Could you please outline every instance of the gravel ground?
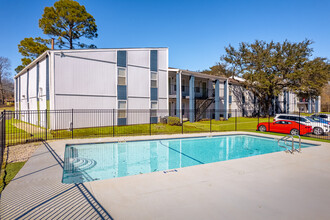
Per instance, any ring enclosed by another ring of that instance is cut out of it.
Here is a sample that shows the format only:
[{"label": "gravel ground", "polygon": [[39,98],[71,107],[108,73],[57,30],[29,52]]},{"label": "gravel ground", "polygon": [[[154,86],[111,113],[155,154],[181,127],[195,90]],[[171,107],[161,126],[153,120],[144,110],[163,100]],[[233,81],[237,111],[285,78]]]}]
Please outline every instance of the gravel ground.
[{"label": "gravel ground", "polygon": [[[21,162],[26,161],[29,159],[36,149],[40,147],[43,144],[41,143],[28,143],[30,144],[26,144],[11,146],[10,146],[5,149],[9,150],[8,160],[7,163]],[[5,151],[5,156],[7,153],[7,151]]]}]

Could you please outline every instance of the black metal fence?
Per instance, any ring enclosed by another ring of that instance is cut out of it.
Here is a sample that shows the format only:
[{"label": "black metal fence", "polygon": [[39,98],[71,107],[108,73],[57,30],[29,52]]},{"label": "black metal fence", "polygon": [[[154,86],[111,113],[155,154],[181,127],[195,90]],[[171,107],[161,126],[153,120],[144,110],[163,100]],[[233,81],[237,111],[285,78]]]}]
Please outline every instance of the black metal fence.
[{"label": "black metal fence", "polygon": [[[264,130],[268,132],[282,132],[293,124],[284,126],[273,123],[274,116],[266,116],[254,110],[208,110],[199,115],[196,122],[189,122],[190,114],[196,114],[196,110],[180,110],[181,120],[177,117],[176,111],[146,109],[134,110],[98,109],[71,109],[69,110],[62,110],[48,111],[44,110],[36,111],[5,111],[1,113],[0,124],[1,129],[0,136],[0,142],[5,146],[25,143],[44,140],[50,140],[74,138],[99,137],[108,137],[138,135],[172,134],[181,133],[208,132],[235,131],[249,131]],[[330,124],[324,120],[314,121],[318,118],[308,118],[303,114],[299,112],[290,116],[292,118],[276,118],[279,120],[289,120],[294,121],[299,124],[295,132],[299,134],[316,138],[329,139],[329,128]],[[313,131],[309,133],[305,134],[304,125],[312,126]],[[258,124],[260,123],[265,123],[261,130]],[[277,127],[283,127],[282,131]]]},{"label": "black metal fence", "polygon": [[[316,138],[330,140],[329,132],[330,124],[326,121],[313,116],[309,117],[306,114],[298,112],[291,115],[281,114],[276,117],[263,114],[255,110],[207,110],[203,112],[198,117],[193,117],[195,122],[188,121],[190,114],[196,114],[196,110],[181,109],[179,113],[181,118],[176,117],[178,111],[172,110],[162,110],[146,109],[134,110],[98,109],[71,109],[69,110],[62,110],[48,111],[44,110],[34,111],[3,111],[0,116],[0,164],[4,164],[4,155],[7,146],[45,140],[67,139],[97,137],[109,137],[139,135],[174,134],[179,134],[207,132],[246,131],[257,131],[281,133],[289,134],[290,133]],[[306,131],[305,125],[311,126],[309,131]],[[290,123],[278,122],[278,121],[290,120]],[[3,171],[3,165],[0,171]]]}]

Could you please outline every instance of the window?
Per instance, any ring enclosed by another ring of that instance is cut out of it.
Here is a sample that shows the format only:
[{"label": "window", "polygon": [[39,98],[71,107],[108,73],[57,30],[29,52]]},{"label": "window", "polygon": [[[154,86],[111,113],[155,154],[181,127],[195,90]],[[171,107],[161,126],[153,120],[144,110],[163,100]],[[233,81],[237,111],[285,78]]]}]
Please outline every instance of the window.
[{"label": "window", "polygon": [[202,83],[199,83],[199,86],[196,87],[196,93],[200,93],[200,88],[202,87]]},{"label": "window", "polygon": [[291,119],[289,120],[299,121],[299,117],[293,116],[288,117]]},{"label": "window", "polygon": [[157,117],[157,113],[158,103],[156,102],[151,102],[151,117]]},{"label": "window", "polygon": [[118,118],[126,118],[126,110],[127,112],[126,107],[126,101],[118,101]]},{"label": "window", "polygon": [[124,68],[118,68],[118,85],[126,85],[126,69]]},{"label": "window", "polygon": [[158,76],[157,72],[151,72],[151,88],[157,88],[157,84]]},{"label": "window", "polygon": [[182,80],[181,84],[182,83],[181,87],[183,88],[181,88],[183,93],[185,90],[185,80],[183,78]]}]

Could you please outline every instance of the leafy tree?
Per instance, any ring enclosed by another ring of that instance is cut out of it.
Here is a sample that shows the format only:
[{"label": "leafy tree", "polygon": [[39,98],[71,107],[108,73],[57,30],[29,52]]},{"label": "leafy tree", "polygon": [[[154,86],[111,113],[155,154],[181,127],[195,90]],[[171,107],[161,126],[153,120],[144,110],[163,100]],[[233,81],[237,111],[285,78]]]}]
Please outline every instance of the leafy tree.
[{"label": "leafy tree", "polygon": [[233,75],[233,73],[228,69],[226,64],[225,63],[221,63],[219,62],[215,65],[211,67],[210,68],[210,69],[202,71],[203,73],[211,75],[220,76],[224,76],[229,77]]},{"label": "leafy tree", "polygon": [[44,52],[50,48],[48,46],[51,42],[51,40],[45,39],[40,38],[40,37],[35,38],[29,37],[31,38],[24,38],[20,43],[18,46],[19,51],[23,57],[21,60],[23,65],[19,65],[15,70],[17,73],[19,72],[26,66],[34,60]]},{"label": "leafy tree", "polygon": [[[257,40],[253,43],[240,43],[238,50],[230,45],[225,48],[226,53],[221,59],[222,65],[226,67],[226,71],[236,76],[244,78],[243,86],[254,93],[260,102],[260,106],[263,112],[268,112],[272,103],[272,98],[282,93],[284,89],[302,94],[306,94],[314,97],[320,95],[320,90],[329,78],[329,66],[323,58],[316,58],[313,60],[309,60],[313,51],[309,46],[313,43],[309,40],[305,40],[297,43],[292,43],[286,40],[282,43],[278,42],[276,43],[272,41],[268,43]],[[315,75],[319,75],[318,79],[313,82]]]},{"label": "leafy tree", "polygon": [[9,78],[10,76],[10,71],[9,73],[10,67],[10,62],[8,58],[0,56],[0,89],[1,101],[0,99],[1,104],[4,104],[6,88],[9,83],[8,77]]},{"label": "leafy tree", "polygon": [[51,7],[45,7],[43,16],[39,21],[39,27],[43,30],[44,34],[51,35],[49,36],[57,37],[57,43],[60,48],[67,47],[73,49],[75,45],[82,48],[88,47],[91,48],[95,48],[95,45],[87,45],[83,43],[74,43],[74,41],[79,40],[82,36],[88,39],[92,39],[97,37],[97,27],[94,17],[87,12],[84,6],[75,1],[71,0],[59,0]]},{"label": "leafy tree", "polygon": [[324,58],[320,58],[318,57],[314,59],[305,63],[304,68],[304,72],[300,73],[299,74],[299,70],[295,79],[290,80],[293,81],[292,88],[300,98],[317,98],[321,94],[324,87],[329,80],[330,82],[330,63]]}]

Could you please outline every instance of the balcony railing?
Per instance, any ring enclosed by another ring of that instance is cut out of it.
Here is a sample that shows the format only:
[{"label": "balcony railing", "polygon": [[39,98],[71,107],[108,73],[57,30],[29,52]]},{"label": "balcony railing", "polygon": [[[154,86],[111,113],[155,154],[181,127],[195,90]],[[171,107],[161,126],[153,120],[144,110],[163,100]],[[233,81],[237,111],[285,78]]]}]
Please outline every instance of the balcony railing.
[{"label": "balcony railing", "polygon": [[[214,90],[213,88],[211,92],[208,91],[211,89],[199,87],[194,87],[195,94],[195,98],[203,98],[203,99],[214,96]],[[189,96],[189,86],[181,86],[182,96]],[[176,95],[176,86],[175,84],[171,84],[169,87],[169,95]]]}]

